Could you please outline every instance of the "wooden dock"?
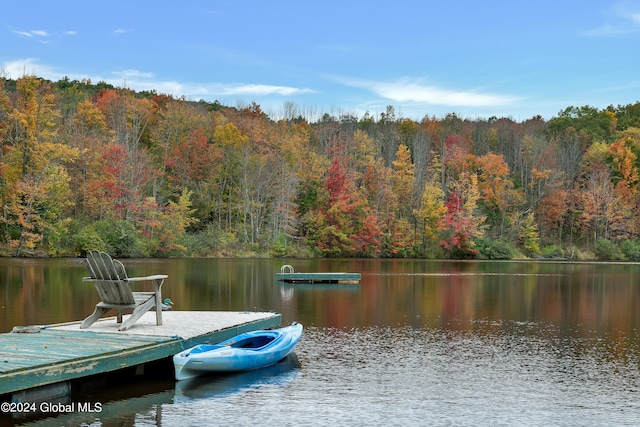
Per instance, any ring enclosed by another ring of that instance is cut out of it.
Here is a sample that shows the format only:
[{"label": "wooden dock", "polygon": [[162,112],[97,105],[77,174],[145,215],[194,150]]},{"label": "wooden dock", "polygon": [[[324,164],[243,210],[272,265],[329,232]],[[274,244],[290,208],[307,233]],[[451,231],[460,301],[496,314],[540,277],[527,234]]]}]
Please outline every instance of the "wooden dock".
[{"label": "wooden dock", "polygon": [[37,399],[39,395],[37,390],[48,387],[50,391],[43,393],[46,399],[53,393],[66,393],[70,381],[89,376],[108,373],[132,367],[141,367],[146,363],[168,358],[184,349],[203,343],[216,343],[247,331],[277,327],[281,322],[281,314],[266,312],[231,312],[165,311],[163,315],[163,325],[156,325],[155,312],[148,312],[127,331],[119,331],[114,317],[98,321],[88,329],[79,329],[80,322],[32,329],[31,333],[0,333],[0,396],[9,395],[13,401],[28,401]]},{"label": "wooden dock", "polygon": [[292,265],[283,265],[281,268],[280,273],[276,273],[276,281],[279,281],[287,283],[322,284],[359,284],[361,277],[360,273],[327,272],[313,273],[296,273]]},{"label": "wooden dock", "polygon": [[361,277],[361,273],[344,273],[340,272],[332,273],[310,273],[282,272],[280,273],[276,273],[276,280],[279,281],[289,283],[301,283],[312,284],[316,283],[321,284],[359,284]]}]

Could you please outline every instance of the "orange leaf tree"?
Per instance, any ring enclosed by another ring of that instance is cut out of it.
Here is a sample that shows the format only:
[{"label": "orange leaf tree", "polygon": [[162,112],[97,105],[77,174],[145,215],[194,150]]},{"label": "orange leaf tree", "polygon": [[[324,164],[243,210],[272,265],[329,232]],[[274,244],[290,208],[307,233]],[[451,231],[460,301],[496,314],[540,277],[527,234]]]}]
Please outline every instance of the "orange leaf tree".
[{"label": "orange leaf tree", "polygon": [[16,92],[11,112],[6,116],[8,123],[7,142],[10,147],[3,156],[3,175],[6,192],[3,198],[2,220],[5,224],[6,236],[15,256],[23,255],[23,251],[31,251],[36,248],[37,243],[45,241],[54,252],[60,235],[65,232],[68,221],[64,220],[65,210],[70,207],[69,199],[69,178],[65,167],[77,159],[78,151],[61,142],[57,130],[59,113],[55,108],[55,96],[49,84],[38,79],[34,76],[25,76],[17,81]]},{"label": "orange leaf tree", "polygon": [[427,181],[425,184],[421,199],[420,207],[414,211],[417,222],[418,232],[422,239],[422,253],[432,251],[444,227],[444,219],[447,212],[447,208],[444,203],[445,195],[440,184],[440,175],[441,167],[438,156],[434,155],[429,168]]}]

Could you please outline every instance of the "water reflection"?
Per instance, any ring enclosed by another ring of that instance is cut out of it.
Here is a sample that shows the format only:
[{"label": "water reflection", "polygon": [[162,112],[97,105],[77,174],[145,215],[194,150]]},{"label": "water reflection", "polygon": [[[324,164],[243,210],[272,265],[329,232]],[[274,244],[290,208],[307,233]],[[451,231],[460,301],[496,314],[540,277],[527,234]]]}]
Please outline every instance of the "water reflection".
[{"label": "water reflection", "polygon": [[[311,325],[345,328],[368,325],[410,325],[416,327],[449,327],[472,329],[474,320],[540,321],[555,324],[572,334],[590,334],[596,331],[615,335],[618,330],[627,333],[640,328],[640,316],[635,309],[640,302],[640,293],[637,286],[640,270],[638,264],[545,263],[541,262],[452,262],[408,260],[295,260],[296,271],[357,271],[363,273],[360,285],[292,285],[276,282],[274,277],[283,261],[277,260],[178,259],[174,260],[125,260],[131,275],[168,274],[169,278],[163,287],[163,294],[174,301],[176,310],[261,310],[282,312],[285,322],[298,321]],[[90,314],[97,300],[97,294],[92,285],[81,281],[85,272],[81,260],[26,260],[0,259],[0,332],[8,332],[15,326],[46,324],[79,320]]]},{"label": "water reflection", "polygon": [[[274,281],[282,260],[124,260],[131,275],[162,273],[170,275],[162,291],[174,301],[176,310],[272,310],[282,314],[284,325],[298,320],[306,329],[296,351],[301,368],[275,365],[284,372],[256,372],[245,375],[199,380],[192,385],[168,383],[106,404],[111,413],[88,419],[87,425],[161,425],[191,425],[216,421],[246,426],[259,420],[276,425],[364,425],[369,424],[452,425],[633,425],[640,415],[637,395],[640,390],[640,317],[638,313],[640,265],[633,263],[459,262],[408,260],[286,260],[298,271],[347,271],[363,273],[360,285],[290,285]],[[4,260],[0,260],[0,327],[4,333],[17,325],[43,324],[79,320],[91,313],[98,297],[94,288],[80,280],[86,274],[79,260]],[[259,404],[283,409],[266,415],[255,411]]]},{"label": "water reflection", "polygon": [[238,393],[243,393],[256,390],[260,388],[273,386],[277,387],[286,385],[297,377],[300,364],[296,354],[292,353],[280,362],[274,365],[261,369],[238,373],[223,375],[208,375],[177,382],[175,386],[175,394],[174,403],[187,402],[198,399],[208,399],[225,397]]}]

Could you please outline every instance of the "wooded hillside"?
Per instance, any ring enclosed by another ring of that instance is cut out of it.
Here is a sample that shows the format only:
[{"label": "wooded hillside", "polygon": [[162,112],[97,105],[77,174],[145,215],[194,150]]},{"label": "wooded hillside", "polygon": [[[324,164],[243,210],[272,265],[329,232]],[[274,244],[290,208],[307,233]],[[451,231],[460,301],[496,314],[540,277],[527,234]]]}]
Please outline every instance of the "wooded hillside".
[{"label": "wooded hillside", "polygon": [[120,256],[291,256],[434,257],[467,258],[559,257],[640,259],[640,159],[640,103],[603,109],[568,106],[547,123],[538,116],[519,123],[509,118],[466,120],[453,113],[441,118],[426,116],[419,122],[396,116],[392,106],[379,116],[325,115],[311,122],[295,104],[285,104],[285,119],[272,120],[255,103],[241,107],[179,99],[153,92],[140,92],[87,81],[47,81],[30,75],[16,80],[0,79],[0,254],[7,256],[75,256],[95,247]]}]

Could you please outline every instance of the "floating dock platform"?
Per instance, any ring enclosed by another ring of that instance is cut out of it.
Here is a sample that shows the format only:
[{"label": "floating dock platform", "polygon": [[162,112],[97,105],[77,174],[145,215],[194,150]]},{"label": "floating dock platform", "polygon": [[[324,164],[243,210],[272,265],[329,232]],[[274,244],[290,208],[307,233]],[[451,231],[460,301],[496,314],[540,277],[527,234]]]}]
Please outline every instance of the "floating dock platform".
[{"label": "floating dock platform", "polygon": [[311,284],[315,283],[332,284],[359,284],[361,277],[361,273],[276,273],[276,280],[288,283],[302,283]]},{"label": "floating dock platform", "polygon": [[0,397],[8,395],[13,402],[21,402],[47,399],[70,392],[71,381],[94,375],[104,374],[132,367],[140,369],[147,363],[169,358],[186,348],[205,343],[216,343],[248,331],[278,327],[281,322],[281,314],[266,312],[164,311],[162,325],[156,325],[155,312],[146,312],[129,330],[119,331],[115,318],[103,318],[87,329],[79,329],[80,322],[52,326],[23,328],[27,333],[0,333]]},{"label": "floating dock platform", "polygon": [[333,273],[329,272],[319,273],[298,273],[294,272],[293,267],[289,265],[283,265],[281,269],[280,273],[276,273],[276,280],[279,281],[289,283],[301,283],[312,284],[316,283],[325,284],[359,284],[361,277],[361,273],[351,273],[337,272]]}]

